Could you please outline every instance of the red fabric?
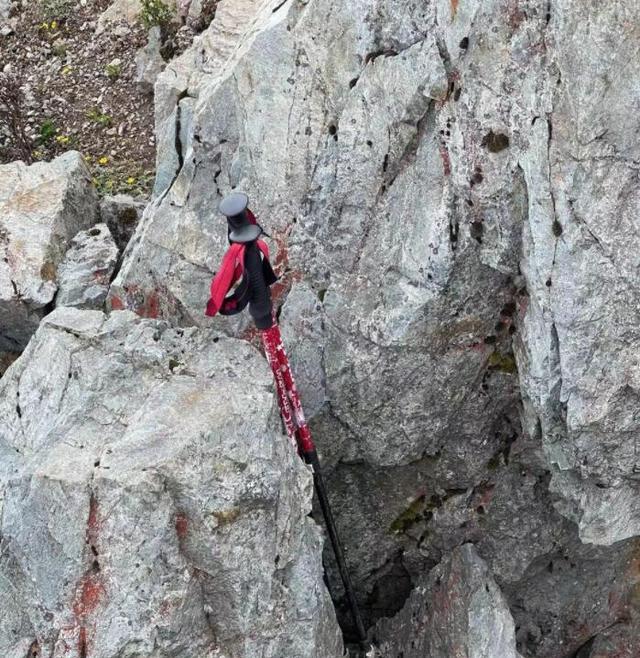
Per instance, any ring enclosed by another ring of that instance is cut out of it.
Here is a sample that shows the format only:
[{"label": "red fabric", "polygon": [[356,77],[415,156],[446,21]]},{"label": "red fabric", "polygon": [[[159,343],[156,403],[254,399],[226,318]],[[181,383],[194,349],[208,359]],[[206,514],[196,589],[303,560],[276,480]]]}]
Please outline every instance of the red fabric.
[{"label": "red fabric", "polygon": [[[244,258],[245,244],[241,243],[235,243],[230,246],[225,255],[221,264],[220,268],[212,280],[210,290],[210,298],[207,303],[205,314],[211,317],[215,316],[219,311],[226,296],[235,283],[242,277],[244,269]],[[269,250],[267,244],[261,240],[257,240],[257,244],[265,258],[269,259]]]}]

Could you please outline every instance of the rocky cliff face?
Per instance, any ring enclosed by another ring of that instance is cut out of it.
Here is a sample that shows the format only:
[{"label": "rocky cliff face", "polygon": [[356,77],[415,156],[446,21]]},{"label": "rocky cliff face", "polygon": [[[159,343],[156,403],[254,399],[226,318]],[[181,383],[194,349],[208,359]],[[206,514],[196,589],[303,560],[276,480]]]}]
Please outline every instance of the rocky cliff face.
[{"label": "rocky cliff face", "polygon": [[[590,571],[592,563],[627,565],[635,556],[638,513],[635,415],[635,215],[637,211],[637,120],[631,88],[639,73],[629,35],[640,18],[626,3],[550,3],[545,0],[423,3],[223,2],[209,33],[161,76],[156,88],[160,149],[157,191],[111,291],[111,304],[203,326],[202,293],[225,244],[214,209],[219,196],[233,187],[248,191],[261,222],[274,234],[282,277],[283,319],[324,456],[333,466],[330,482],[362,600],[370,620],[396,612],[418,577],[463,541],[473,541],[511,598],[521,650],[525,655],[549,655],[551,636],[568,656],[603,628],[593,607],[550,622],[531,590],[534,581],[542,599],[561,591],[566,609],[586,594],[571,589],[572,568]],[[597,569],[585,586],[594,597],[610,589],[612,574]],[[542,574],[555,564],[574,565],[551,581]],[[626,615],[608,610],[607,625]]]},{"label": "rocky cliff face", "polygon": [[[215,206],[226,191],[243,189],[271,239],[281,280],[273,290],[306,408],[328,472],[328,483],[360,601],[382,655],[460,655],[593,658],[638,654],[640,571],[637,434],[637,311],[638,119],[636,90],[640,77],[635,48],[640,9],[621,0],[606,2],[530,0],[463,0],[339,2],[332,0],[219,0],[213,24],[156,81],[157,172],[154,195],[128,245],[106,304],[113,324],[124,308],[200,337],[216,330],[251,339],[248,318],[208,320],[203,314],[210,279],[226,247],[226,232]],[[321,656],[338,649],[319,594],[317,625],[305,631]],[[330,553],[324,558],[339,615],[349,639],[351,628]],[[270,644],[267,655],[299,656],[302,649]],[[139,428],[146,443],[155,435],[154,420]],[[242,622],[237,610],[217,629]],[[195,360],[206,339],[188,351]],[[260,536],[261,519],[246,536]],[[281,486],[294,487],[289,473]]]}]

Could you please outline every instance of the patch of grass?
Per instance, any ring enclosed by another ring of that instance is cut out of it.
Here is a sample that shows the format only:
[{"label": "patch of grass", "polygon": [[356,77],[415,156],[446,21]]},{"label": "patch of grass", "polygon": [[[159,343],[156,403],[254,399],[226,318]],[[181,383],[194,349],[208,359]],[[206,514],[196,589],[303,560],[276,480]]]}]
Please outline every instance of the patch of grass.
[{"label": "patch of grass", "polygon": [[55,123],[52,119],[47,119],[40,125],[39,132],[37,140],[38,144],[44,144],[48,142],[54,138],[58,130]]},{"label": "patch of grass", "polygon": [[91,108],[86,114],[87,118],[94,123],[102,127],[107,127],[111,125],[112,121],[112,117],[106,113],[102,113],[98,108]]},{"label": "patch of grass", "polygon": [[62,42],[55,42],[51,47],[51,51],[53,55],[57,57],[62,58],[66,55],[67,51],[67,47],[66,43]]},{"label": "patch of grass", "polygon": [[105,68],[105,73],[110,80],[113,81],[117,80],[121,74],[121,65],[118,63],[109,63]]},{"label": "patch of grass", "polygon": [[93,182],[100,197],[123,193],[135,197],[148,195],[153,183],[154,175],[153,170],[141,170],[135,167],[131,167],[131,163],[111,163],[108,158],[93,158],[89,155],[84,155],[84,159],[91,172]]}]

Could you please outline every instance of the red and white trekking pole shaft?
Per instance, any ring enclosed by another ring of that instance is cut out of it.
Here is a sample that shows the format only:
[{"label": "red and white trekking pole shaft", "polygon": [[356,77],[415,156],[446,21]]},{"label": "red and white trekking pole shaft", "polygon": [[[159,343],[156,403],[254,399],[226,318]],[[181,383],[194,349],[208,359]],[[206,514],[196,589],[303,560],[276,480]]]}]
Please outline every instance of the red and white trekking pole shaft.
[{"label": "red and white trekking pole shaft", "polygon": [[246,250],[245,263],[250,289],[249,311],[260,330],[265,353],[274,376],[278,401],[286,432],[304,459],[313,469],[314,484],[345,591],[360,642],[365,642],[366,634],[353,589],[351,580],[329,502],[318,457],[304,413],[287,354],[284,347],[279,327],[273,317],[270,291],[264,279],[261,257],[256,247],[248,246]]}]

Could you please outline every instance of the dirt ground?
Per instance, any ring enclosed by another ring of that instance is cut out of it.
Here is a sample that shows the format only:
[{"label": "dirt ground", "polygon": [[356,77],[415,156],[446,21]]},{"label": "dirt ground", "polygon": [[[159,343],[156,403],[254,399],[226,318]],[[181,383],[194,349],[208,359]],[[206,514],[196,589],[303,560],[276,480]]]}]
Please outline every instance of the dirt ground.
[{"label": "dirt ground", "polygon": [[[97,19],[113,0],[31,0],[14,3],[10,16],[16,23],[10,34],[0,34],[0,107],[7,97],[12,108],[0,114],[0,163],[21,159],[27,161],[50,160],[66,150],[78,150],[84,155],[100,195],[126,193],[136,196],[148,196],[152,187],[155,170],[155,143],[153,129],[153,95],[143,91],[135,81],[135,53],[147,42],[147,29],[140,23],[127,27],[109,28],[99,35],[95,34]],[[175,37],[179,24],[173,23],[166,31],[164,48],[173,56],[186,48],[193,35],[185,41],[184,29]]]}]

